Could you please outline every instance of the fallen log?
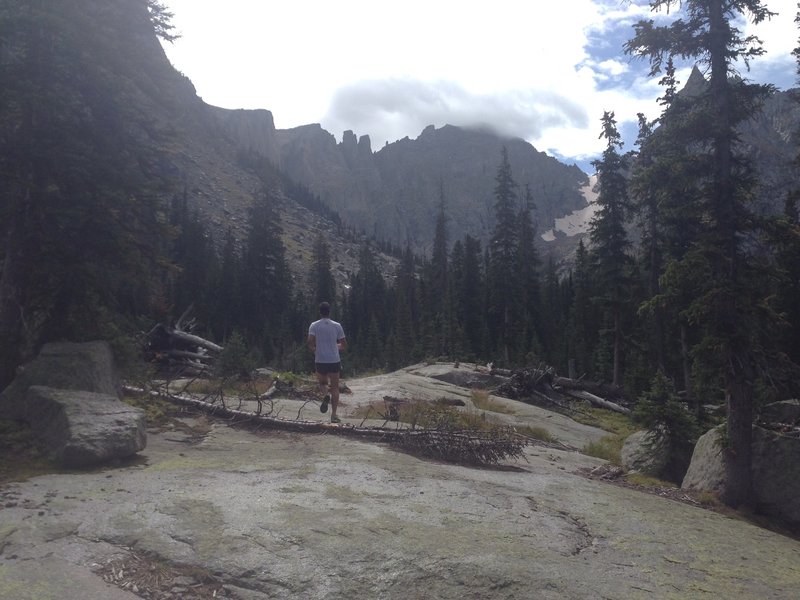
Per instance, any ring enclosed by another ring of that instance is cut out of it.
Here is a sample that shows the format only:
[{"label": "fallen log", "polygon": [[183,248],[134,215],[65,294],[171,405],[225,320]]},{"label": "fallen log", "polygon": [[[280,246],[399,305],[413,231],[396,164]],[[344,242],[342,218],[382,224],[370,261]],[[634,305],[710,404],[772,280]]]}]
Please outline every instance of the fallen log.
[{"label": "fallen log", "polygon": [[519,434],[510,427],[499,427],[493,430],[432,429],[404,427],[399,424],[395,427],[368,427],[345,424],[332,425],[326,422],[287,419],[230,408],[223,403],[213,403],[161,390],[146,391],[140,388],[124,387],[127,392],[162,398],[218,416],[233,419],[238,423],[304,433],[328,433],[386,443],[415,454],[463,464],[495,464],[501,460],[510,458],[517,459],[524,457],[524,448],[532,443],[540,443],[531,438]]},{"label": "fallen log", "polygon": [[192,359],[197,361],[204,362],[213,361],[215,357],[203,353],[179,350],[168,350],[165,354],[170,357],[174,358],[183,359]]},{"label": "fallen log", "polygon": [[558,376],[553,378],[552,383],[553,387],[562,390],[581,390],[602,398],[612,398],[616,400],[628,401],[623,390],[617,387],[608,384],[578,379],[572,379]]},{"label": "fallen log", "polygon": [[631,415],[631,410],[627,408],[614,403],[582,390],[571,390],[566,393],[574,397],[588,401],[592,404],[599,407],[626,415]]},{"label": "fallen log", "polygon": [[214,343],[199,336],[176,329],[175,328],[167,332],[172,338],[189,346],[197,346],[218,353],[222,351],[222,347]]}]

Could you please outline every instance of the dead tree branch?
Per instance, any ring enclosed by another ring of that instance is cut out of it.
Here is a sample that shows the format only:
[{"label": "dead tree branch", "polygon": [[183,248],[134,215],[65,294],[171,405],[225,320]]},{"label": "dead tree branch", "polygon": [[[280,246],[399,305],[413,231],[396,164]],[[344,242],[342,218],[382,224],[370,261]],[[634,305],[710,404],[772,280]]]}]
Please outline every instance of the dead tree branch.
[{"label": "dead tree branch", "polygon": [[463,464],[479,465],[484,464],[494,464],[504,459],[518,459],[524,457],[524,448],[534,441],[517,433],[511,427],[500,427],[484,430],[469,430],[449,428],[428,429],[422,428],[410,428],[399,424],[395,427],[368,427],[345,424],[334,426],[326,422],[279,418],[269,413],[260,415],[260,400],[257,395],[253,400],[259,403],[258,413],[242,410],[244,399],[237,402],[221,397],[207,395],[203,400],[183,394],[177,395],[163,387],[149,392],[138,388],[126,388],[130,393],[148,394],[200,410],[207,413],[233,420],[238,423],[306,433],[327,433],[386,443],[413,454]]},{"label": "dead tree branch", "polygon": [[569,405],[570,398],[586,401],[596,406],[624,414],[630,414],[631,410],[623,405],[628,401],[622,390],[605,384],[556,376],[554,368],[541,365],[537,368],[521,369],[511,371],[505,370],[501,373],[509,379],[496,388],[494,393],[509,398],[539,404],[550,404],[566,410],[572,410]]}]

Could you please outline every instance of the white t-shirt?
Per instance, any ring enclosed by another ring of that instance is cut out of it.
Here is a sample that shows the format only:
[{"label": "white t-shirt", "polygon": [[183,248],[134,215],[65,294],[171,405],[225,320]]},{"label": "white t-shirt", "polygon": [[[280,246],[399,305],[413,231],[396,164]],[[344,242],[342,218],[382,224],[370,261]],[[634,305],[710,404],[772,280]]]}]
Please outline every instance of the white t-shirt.
[{"label": "white t-shirt", "polygon": [[323,318],[312,323],[309,328],[309,336],[314,336],[316,345],[315,358],[315,362],[320,363],[336,363],[340,362],[340,356],[337,344],[338,340],[346,338],[341,324],[328,318]]}]

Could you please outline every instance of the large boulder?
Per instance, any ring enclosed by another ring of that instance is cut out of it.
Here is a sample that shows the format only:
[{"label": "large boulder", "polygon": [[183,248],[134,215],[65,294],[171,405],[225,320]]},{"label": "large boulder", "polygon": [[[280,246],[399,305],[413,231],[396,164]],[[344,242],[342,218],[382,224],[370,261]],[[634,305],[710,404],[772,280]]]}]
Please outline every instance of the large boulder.
[{"label": "large boulder", "polygon": [[[800,480],[797,476],[797,467],[800,463],[800,439],[792,437],[758,426],[754,426],[752,446],[752,470],[754,491],[757,507],[763,513],[778,517],[792,524],[800,524]],[[725,489],[725,468],[720,436],[724,431],[724,424],[702,435],[696,446],[689,469],[682,483],[682,489],[708,490],[719,493]]]},{"label": "large boulder", "polygon": [[0,395],[0,418],[18,420],[25,420],[25,408],[27,389],[35,384],[58,389],[80,390],[94,392],[119,397],[120,386],[116,376],[112,351],[107,343],[102,341],[81,343],[58,342],[44,345],[36,359],[27,364],[13,381]]},{"label": "large boulder", "polygon": [[636,472],[657,477],[663,475],[669,464],[670,456],[669,437],[662,431],[643,430],[631,434],[625,441],[621,450],[621,461],[623,468],[627,471]]},{"label": "large boulder", "polygon": [[681,485],[682,489],[704,490],[719,494],[724,490],[725,476],[725,467],[721,437],[725,430],[725,424],[718,426],[702,435],[697,441],[688,470],[684,477]]},{"label": "large boulder", "polygon": [[37,358],[26,366],[10,385],[0,395],[0,418],[19,420],[29,423],[40,447],[64,466],[74,468],[92,466],[129,456],[143,449],[146,444],[145,417],[143,412],[120,402],[118,381],[114,367],[113,355],[108,344],[104,342],[54,343],[45,345]]},{"label": "large boulder", "polygon": [[800,424],[800,400],[792,399],[771,403],[763,407],[758,420],[764,423],[796,425],[794,424]]},{"label": "large boulder", "polygon": [[779,432],[755,426],[753,437],[753,476],[756,496],[761,512],[780,517],[794,524],[800,524],[800,477],[798,477],[798,468],[800,464],[800,439],[783,435]]},{"label": "large boulder", "polygon": [[85,391],[61,390],[43,386],[31,386],[26,393],[26,417],[40,446],[49,456],[67,468],[79,468],[95,466],[115,459],[128,457],[145,448],[146,444],[146,423],[144,411],[125,404],[114,396]]}]

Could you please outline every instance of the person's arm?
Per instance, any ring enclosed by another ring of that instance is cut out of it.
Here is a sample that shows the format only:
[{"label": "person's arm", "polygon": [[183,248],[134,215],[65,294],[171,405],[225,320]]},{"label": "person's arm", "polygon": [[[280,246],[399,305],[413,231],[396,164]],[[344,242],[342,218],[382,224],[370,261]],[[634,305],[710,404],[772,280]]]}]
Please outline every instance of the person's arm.
[{"label": "person's arm", "polygon": [[311,334],[309,334],[307,340],[307,345],[309,349],[312,353],[315,353],[316,347],[316,340],[315,335]]},{"label": "person's arm", "polygon": [[337,344],[339,351],[342,351],[346,350],[347,346],[346,338],[341,338],[337,340]]}]

